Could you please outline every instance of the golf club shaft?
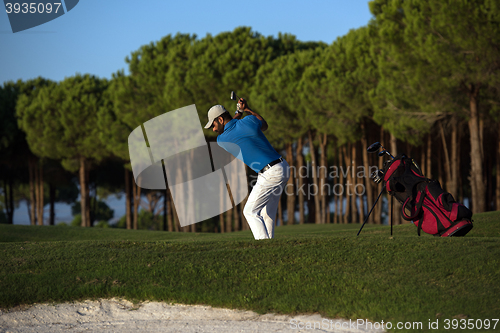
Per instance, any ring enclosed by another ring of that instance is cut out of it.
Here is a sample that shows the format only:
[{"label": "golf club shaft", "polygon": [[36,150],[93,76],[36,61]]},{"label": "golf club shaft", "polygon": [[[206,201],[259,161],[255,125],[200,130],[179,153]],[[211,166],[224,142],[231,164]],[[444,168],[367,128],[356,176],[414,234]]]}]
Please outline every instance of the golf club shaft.
[{"label": "golf club shaft", "polygon": [[383,148],[383,152],[384,152],[388,155],[393,159],[394,159],[394,156],[390,153],[389,153],[387,149],[381,145],[382,150]]},{"label": "golf club shaft", "polygon": [[393,234],[393,217],[394,213],[393,208],[393,196],[391,195],[391,220],[390,218],[391,222],[390,220],[391,224],[391,237]]}]

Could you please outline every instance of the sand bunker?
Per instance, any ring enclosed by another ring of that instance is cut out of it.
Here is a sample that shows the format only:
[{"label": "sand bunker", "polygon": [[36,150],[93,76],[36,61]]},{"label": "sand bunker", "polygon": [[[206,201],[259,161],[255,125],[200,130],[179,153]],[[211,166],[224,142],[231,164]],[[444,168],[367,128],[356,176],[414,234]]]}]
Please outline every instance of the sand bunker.
[{"label": "sand bunker", "polygon": [[169,304],[161,302],[146,302],[135,305],[125,299],[114,299],[58,304],[38,304],[28,307],[12,309],[8,311],[0,311],[0,332],[31,332],[35,333],[70,332],[171,332],[193,333],[214,332],[220,333],[241,332],[380,332],[383,330],[368,330],[349,327],[349,321],[324,318],[318,315],[303,315],[293,316],[269,314],[262,315],[249,311],[215,308],[208,306]]}]

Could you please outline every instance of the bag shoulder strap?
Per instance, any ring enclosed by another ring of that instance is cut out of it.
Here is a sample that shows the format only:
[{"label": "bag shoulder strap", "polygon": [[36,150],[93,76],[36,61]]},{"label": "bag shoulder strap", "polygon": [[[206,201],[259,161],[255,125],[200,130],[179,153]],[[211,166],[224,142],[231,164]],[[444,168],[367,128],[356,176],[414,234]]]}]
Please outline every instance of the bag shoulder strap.
[{"label": "bag shoulder strap", "polygon": [[418,201],[417,201],[416,205],[416,209],[414,214],[410,216],[407,215],[405,211],[406,206],[408,203],[412,198],[412,195],[407,198],[402,206],[402,216],[405,220],[410,221],[414,220],[420,213],[421,211],[425,196],[425,189],[421,189],[417,194]]}]

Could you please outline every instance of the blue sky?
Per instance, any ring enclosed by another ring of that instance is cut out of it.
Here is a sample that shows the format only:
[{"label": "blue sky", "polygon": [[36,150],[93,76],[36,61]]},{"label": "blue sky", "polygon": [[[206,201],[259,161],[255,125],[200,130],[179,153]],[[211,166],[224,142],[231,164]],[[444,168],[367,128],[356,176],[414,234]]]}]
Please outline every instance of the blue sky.
[{"label": "blue sky", "polygon": [[125,57],[142,45],[159,40],[169,34],[183,33],[196,34],[200,39],[208,33],[215,35],[223,31],[230,31],[239,26],[250,26],[255,31],[267,36],[277,36],[279,32],[292,34],[302,41],[321,41],[330,43],[350,30],[366,25],[371,17],[368,7],[368,0],[344,0],[280,1],[274,0],[260,1],[211,1],[189,0],[182,1],[158,0],[144,0],[140,1],[124,0],[81,0],[74,9],[55,20],[22,32],[12,33],[6,11],[0,12],[0,84],[6,81],[19,79],[26,80],[39,76],[58,81],[78,73],[87,73],[108,78],[118,70],[123,69],[127,72]]}]

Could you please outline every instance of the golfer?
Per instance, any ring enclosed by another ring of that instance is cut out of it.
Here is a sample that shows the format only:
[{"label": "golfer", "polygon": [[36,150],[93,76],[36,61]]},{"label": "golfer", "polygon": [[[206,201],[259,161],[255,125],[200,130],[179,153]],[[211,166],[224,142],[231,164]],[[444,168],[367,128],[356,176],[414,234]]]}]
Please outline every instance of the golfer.
[{"label": "golfer", "polygon": [[[289,177],[289,165],[276,151],[271,145],[263,133],[269,126],[262,116],[251,110],[244,99],[240,98],[238,102],[238,110],[233,118],[222,105],[215,105],[208,112],[208,122],[205,128],[211,128],[218,133],[217,141],[218,145],[242,161],[258,174],[257,181],[250,194],[243,211],[255,239],[269,239],[274,237],[274,224],[280,197]],[[241,120],[244,111],[249,114]],[[234,147],[239,147],[236,152]]]}]

